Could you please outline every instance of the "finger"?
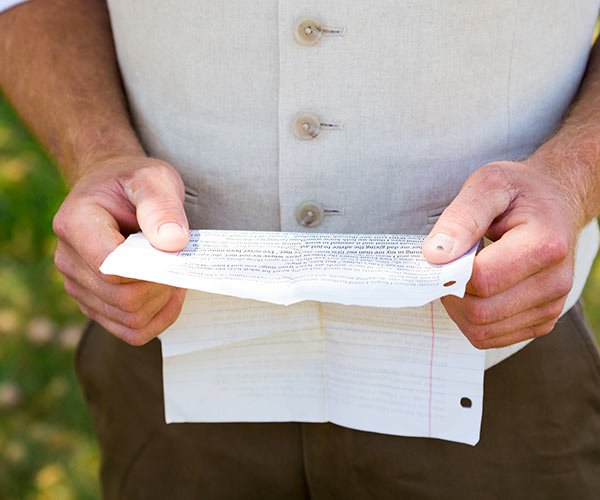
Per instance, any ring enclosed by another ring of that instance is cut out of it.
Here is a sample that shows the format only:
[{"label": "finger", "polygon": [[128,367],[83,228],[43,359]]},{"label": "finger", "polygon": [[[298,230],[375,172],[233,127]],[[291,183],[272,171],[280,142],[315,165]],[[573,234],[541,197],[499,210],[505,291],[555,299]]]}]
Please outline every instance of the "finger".
[{"label": "finger", "polygon": [[535,307],[499,322],[483,325],[474,324],[468,318],[458,298],[457,302],[453,296],[442,297],[442,302],[451,318],[474,346],[480,348],[489,345],[490,341],[515,334],[521,332],[522,338],[531,338],[531,331],[539,326],[557,320],[564,306],[566,297]]},{"label": "finger", "polygon": [[126,190],[129,199],[136,208],[137,219],[141,229],[152,245],[160,250],[173,252],[185,248],[189,240],[189,226],[183,205],[184,193],[183,183],[180,178],[171,167],[165,164],[163,169],[154,169],[142,170],[127,183]]},{"label": "finger", "polygon": [[81,311],[87,316],[101,325],[116,336],[131,345],[136,346],[141,346],[154,338],[160,334],[175,322],[181,310],[186,290],[184,289],[177,289],[165,307],[158,312],[151,320],[150,322],[140,329],[132,329],[118,323],[104,316],[82,304],[79,304]]},{"label": "finger", "polygon": [[[98,204],[86,204],[66,201],[60,208],[53,221],[53,229],[60,241],[69,245],[86,263],[94,272],[101,276],[106,276],[99,272],[99,267],[105,259],[124,239],[119,230],[118,224],[112,215]],[[91,237],[90,228],[94,229]]]},{"label": "finger", "polygon": [[[540,306],[559,299],[567,295],[570,291],[572,279],[570,273],[563,278],[568,273],[562,273],[555,266],[534,275],[497,294],[487,297],[483,297],[468,293],[461,299],[456,298],[465,312],[466,317],[474,324],[483,325],[495,323],[514,316],[535,306]],[[454,303],[454,299],[449,299]]]},{"label": "finger", "polygon": [[139,309],[130,312],[114,306],[103,301],[88,290],[66,277],[64,283],[66,291],[80,303],[111,320],[132,329],[138,329],[143,327],[168,303],[176,289],[172,289],[168,292],[158,296],[142,305]]},{"label": "finger", "polygon": [[483,237],[495,218],[507,210],[512,200],[512,194],[507,175],[498,165],[490,165],[479,169],[470,176],[455,199],[444,211],[425,240],[423,247],[423,254],[428,261],[434,264],[441,264],[449,262],[461,256],[471,248]]},{"label": "finger", "polygon": [[64,275],[77,280],[84,284],[83,277],[89,275],[87,279],[91,281],[93,276],[100,280],[103,284],[121,284],[139,281],[114,275],[109,275],[102,273],[98,270],[92,269],[75,250],[74,248],[64,241],[58,239],[54,260],[56,268]]},{"label": "finger", "polygon": [[115,276],[115,282],[107,282],[106,276],[102,277],[92,271],[75,251],[67,245],[59,242],[57,249],[55,261],[58,269],[65,277],[75,282],[81,287],[87,290],[103,302],[128,312],[137,312],[147,303],[159,296],[166,296],[172,294],[173,287],[161,284],[136,280],[128,280],[121,282],[119,278]]},{"label": "finger", "polygon": [[506,347],[514,344],[539,337],[550,333],[554,328],[556,324],[556,320],[552,320],[547,322],[532,326],[503,336],[482,341],[473,346],[479,349],[485,349]]},{"label": "finger", "polygon": [[[506,232],[500,239],[482,249],[475,258],[472,275],[467,288],[467,292],[484,297],[489,297],[509,288],[546,268],[554,267],[563,262],[567,264],[565,260],[569,254],[569,244],[566,238],[562,238],[557,232],[546,236],[539,227],[534,230],[529,224],[522,224]],[[564,281],[570,289],[572,282],[571,263],[569,262],[556,277]]]}]

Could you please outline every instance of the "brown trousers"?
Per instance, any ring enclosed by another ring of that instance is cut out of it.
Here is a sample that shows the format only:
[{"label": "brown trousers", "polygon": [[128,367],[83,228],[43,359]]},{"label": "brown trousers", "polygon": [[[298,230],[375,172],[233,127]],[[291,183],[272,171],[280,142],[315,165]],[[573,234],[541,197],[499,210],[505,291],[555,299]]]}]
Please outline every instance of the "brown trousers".
[{"label": "brown trousers", "polygon": [[513,356],[486,372],[481,440],[476,447],[433,439],[398,437],[352,430],[331,424],[268,423],[212,424],[164,424],[160,344],[157,339],[140,348],[127,346],[96,324],[90,324],[77,351],[77,369],[93,418],[102,453],[101,478],[105,499],[289,499],[304,498],[327,499],[600,499],[600,356],[579,304],[561,319],[552,333],[538,339]]}]

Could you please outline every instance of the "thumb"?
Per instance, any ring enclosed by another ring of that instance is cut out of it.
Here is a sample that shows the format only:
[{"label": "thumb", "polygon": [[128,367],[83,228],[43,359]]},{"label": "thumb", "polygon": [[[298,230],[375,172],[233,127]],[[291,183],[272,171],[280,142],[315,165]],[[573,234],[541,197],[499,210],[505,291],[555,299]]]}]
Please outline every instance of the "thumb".
[{"label": "thumb", "polygon": [[189,226],[183,205],[184,193],[183,183],[177,173],[170,167],[165,170],[152,171],[152,174],[145,173],[141,179],[135,179],[129,183],[128,196],[130,201],[136,208],[136,216],[141,230],[155,248],[165,251],[174,252],[185,248],[189,241]]},{"label": "thumb", "polygon": [[422,248],[424,257],[432,264],[444,264],[452,261],[464,254],[478,242],[486,233],[493,221],[507,210],[511,202],[512,196],[507,186],[505,174],[500,176],[497,168],[483,167],[472,174],[466,181],[458,195],[444,211],[425,240]]}]

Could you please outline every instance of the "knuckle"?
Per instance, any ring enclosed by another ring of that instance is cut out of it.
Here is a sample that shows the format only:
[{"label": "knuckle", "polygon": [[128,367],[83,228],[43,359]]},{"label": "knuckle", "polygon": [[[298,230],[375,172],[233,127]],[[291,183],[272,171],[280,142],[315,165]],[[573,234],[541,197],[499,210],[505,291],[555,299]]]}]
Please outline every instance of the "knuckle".
[{"label": "knuckle", "polygon": [[482,341],[486,340],[489,334],[489,330],[483,326],[477,325],[472,328],[471,334],[474,340]]},{"label": "knuckle", "polygon": [[129,181],[131,189],[136,190],[141,186],[145,186],[147,183],[152,181],[156,178],[161,175],[161,168],[159,167],[160,163],[151,162],[153,163],[143,165],[135,170],[131,175]]},{"label": "knuckle", "polygon": [[117,285],[121,284],[123,280],[121,277],[113,275],[105,274],[99,271],[98,275],[101,279],[104,282],[109,285]]},{"label": "knuckle", "polygon": [[133,332],[127,332],[122,336],[122,340],[131,346],[138,347],[142,346],[148,342],[149,340],[143,332],[139,331]]},{"label": "knuckle", "polygon": [[165,329],[172,325],[178,318],[181,312],[182,308],[183,302],[179,302],[177,306],[173,308],[167,316],[166,320],[167,322]]},{"label": "knuckle", "polygon": [[505,189],[510,183],[509,175],[506,168],[507,163],[497,162],[489,163],[480,167],[470,175],[477,176],[482,176],[485,180],[486,184],[490,184],[490,187],[501,189]]},{"label": "knuckle", "polygon": [[54,232],[58,237],[60,239],[65,239],[69,231],[70,226],[68,217],[65,214],[65,210],[61,207],[53,219],[52,227]]},{"label": "knuckle", "polygon": [[55,266],[58,270],[60,273],[65,274],[68,268],[68,261],[58,247],[55,253],[54,258],[54,262]]},{"label": "knuckle", "polygon": [[144,181],[157,179],[157,178],[162,180],[165,177],[170,177],[172,173],[173,169],[169,164],[159,159],[152,158],[148,163],[136,170],[134,179],[138,177]]},{"label": "knuckle", "polygon": [[559,283],[556,288],[556,294],[561,297],[564,296],[568,295],[572,288],[573,284],[573,279],[571,276],[570,280]]},{"label": "knuckle", "polygon": [[456,226],[459,230],[468,232],[469,234],[477,232],[480,228],[481,224],[475,214],[476,211],[468,210],[463,207],[451,205],[446,208],[443,214],[443,220],[447,224]]},{"label": "knuckle", "polygon": [[543,336],[549,333],[553,330],[555,322],[550,322],[552,323],[546,323],[546,324],[531,328],[531,336],[528,338],[535,338]]},{"label": "knuckle", "polygon": [[78,215],[79,211],[77,201],[73,199],[72,192],[64,201],[55,215],[54,215],[52,223],[52,228],[54,232],[60,240],[69,240],[74,231],[73,226],[73,222]]},{"label": "knuckle", "polygon": [[185,293],[178,297],[178,301],[176,307],[175,307],[173,312],[174,320],[178,318],[182,310],[185,298]]},{"label": "knuckle", "polygon": [[65,279],[63,283],[65,291],[71,296],[74,297],[76,296],[76,290],[77,290],[75,285],[71,280]]},{"label": "knuckle", "polygon": [[131,313],[126,315],[124,319],[124,325],[130,329],[135,330],[139,330],[143,328],[149,322],[147,317],[144,313],[139,312],[135,313]]},{"label": "knuckle", "polygon": [[571,291],[573,284],[574,279],[573,272],[569,267],[567,270],[561,273],[558,273],[554,284],[553,285],[554,296],[561,297],[567,295]]},{"label": "knuckle", "polygon": [[106,256],[95,252],[89,259],[88,263],[92,269],[95,273],[103,277],[103,273],[100,272],[99,269],[104,261]]},{"label": "knuckle", "polygon": [[553,302],[553,303],[545,307],[542,312],[542,318],[549,320],[557,319],[562,311],[563,306],[561,302]]},{"label": "knuckle", "polygon": [[90,319],[96,321],[97,319],[97,315],[94,310],[88,307],[82,303],[78,301],[77,303],[79,308],[82,313]]},{"label": "knuckle", "polygon": [[183,195],[184,188],[183,183],[179,175],[171,165],[163,161],[153,158],[151,162],[137,169],[129,181],[130,187],[133,191],[140,189],[148,189],[148,187],[165,185],[165,183],[175,184],[181,191]]},{"label": "knuckle", "polygon": [[136,293],[128,293],[122,294],[118,300],[119,308],[123,311],[129,313],[135,313],[141,310],[144,305],[144,301],[142,296]]},{"label": "knuckle", "polygon": [[469,325],[466,329],[465,333],[472,343],[476,342],[480,343],[486,340],[489,334],[489,330],[483,326],[479,325]]},{"label": "knuckle", "polygon": [[554,233],[550,237],[546,239],[540,248],[540,258],[543,263],[550,264],[563,260],[569,255],[569,242],[567,236]]},{"label": "knuckle", "polygon": [[517,341],[522,341],[532,339],[536,337],[536,331],[535,327],[527,327],[522,329],[519,333],[519,340]]},{"label": "knuckle", "polygon": [[497,273],[489,269],[481,270],[474,272],[471,278],[471,283],[474,289],[480,297],[487,298],[491,297],[500,287],[500,280]]},{"label": "knuckle", "polygon": [[489,344],[486,341],[478,339],[473,339],[469,338],[469,340],[473,346],[477,349],[481,350],[483,349],[487,349]]},{"label": "knuckle", "polygon": [[491,322],[492,314],[489,308],[484,301],[475,299],[473,300],[469,300],[465,305],[466,309],[465,313],[468,320],[472,323],[476,325],[483,325],[487,324]]},{"label": "knuckle", "polygon": [[489,189],[496,190],[505,190],[509,182],[507,174],[503,167],[499,164],[491,164],[485,165],[474,171],[471,175],[471,180],[479,182],[484,182]]}]

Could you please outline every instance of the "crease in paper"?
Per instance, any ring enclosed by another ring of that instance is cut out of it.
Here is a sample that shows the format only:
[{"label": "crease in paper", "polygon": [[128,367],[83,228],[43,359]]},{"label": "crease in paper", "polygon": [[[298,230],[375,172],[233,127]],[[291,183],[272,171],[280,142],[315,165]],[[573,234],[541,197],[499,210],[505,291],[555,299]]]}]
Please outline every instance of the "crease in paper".
[{"label": "crease in paper", "polygon": [[[483,399],[484,352],[474,349],[447,315],[438,298],[451,292],[461,296],[470,275],[475,250],[448,266],[423,266],[420,248],[424,237],[396,235],[323,235],[287,233],[261,233],[253,244],[254,232],[207,232],[192,233],[191,246],[179,255],[158,252],[139,236],[132,237],[103,263],[102,272],[204,290],[189,290],[180,318],[160,336],[163,352],[163,375],[166,422],[252,422],[275,421],[333,422],[350,428],[387,434],[439,438],[475,445],[479,438]],[[302,257],[286,246],[303,247]],[[264,302],[267,298],[292,305]],[[272,234],[289,242],[274,242]],[[295,261],[301,268],[291,273]],[[337,254],[342,265],[331,257]],[[456,284],[443,287],[450,280]]]},{"label": "crease in paper", "polygon": [[425,260],[421,251],[424,235],[375,234],[289,233],[283,232],[194,230],[190,232],[190,242],[185,249],[177,253],[161,252],[153,248],[142,233],[133,234],[107,257],[100,269],[103,273],[156,282],[196,290],[287,305],[307,300],[376,307],[414,307],[423,305],[444,295],[463,296],[473,263],[475,247],[463,256],[446,265],[432,265]]}]

